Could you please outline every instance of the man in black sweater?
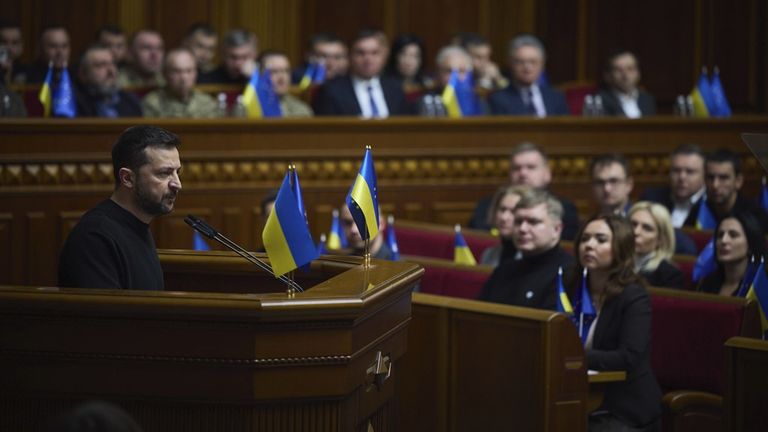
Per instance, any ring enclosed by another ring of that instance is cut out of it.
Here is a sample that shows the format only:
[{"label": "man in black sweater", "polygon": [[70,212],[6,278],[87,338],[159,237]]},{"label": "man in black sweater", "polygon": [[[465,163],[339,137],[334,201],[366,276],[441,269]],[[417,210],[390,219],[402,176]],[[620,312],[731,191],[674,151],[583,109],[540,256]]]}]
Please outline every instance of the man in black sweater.
[{"label": "man in black sweater", "polygon": [[123,132],[113,147],[112,156],[116,187],[110,198],[100,203],[84,215],[69,235],[61,252],[59,266],[59,285],[63,287],[130,289],[145,290],[163,290],[164,286],[162,271],[149,225],[154,217],[172,212],[181,184],[179,174],[181,167],[178,150],[179,140],[173,133],[157,127],[143,125],[132,127]]},{"label": "man in black sweater", "polygon": [[563,208],[561,203],[549,193],[539,190],[532,190],[524,195],[515,207],[514,214],[513,243],[521,256],[503,262],[496,268],[484,286],[478,298],[480,300],[544,309],[556,309],[556,282],[559,267],[565,267],[573,262],[573,258],[559,246],[563,226],[562,221]]}]

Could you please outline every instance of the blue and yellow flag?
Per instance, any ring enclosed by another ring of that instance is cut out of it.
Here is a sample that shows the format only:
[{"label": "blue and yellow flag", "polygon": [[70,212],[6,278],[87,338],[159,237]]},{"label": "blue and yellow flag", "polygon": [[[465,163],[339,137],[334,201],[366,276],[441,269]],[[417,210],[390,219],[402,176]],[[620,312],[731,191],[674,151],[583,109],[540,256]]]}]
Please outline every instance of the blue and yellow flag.
[{"label": "blue and yellow flag", "polygon": [[53,65],[52,61],[49,65],[44,81],[40,90],[38,98],[41,103],[43,107],[43,113],[44,117],[51,117],[52,101],[52,97],[51,88],[53,85],[52,81],[53,77]]},{"label": "blue and yellow flag", "polygon": [[468,71],[465,75],[465,79],[458,79],[458,85],[455,90],[462,117],[474,116],[482,114],[480,107],[480,99],[475,91],[474,80],[471,71]]},{"label": "blue and yellow flag", "polygon": [[327,238],[325,234],[321,234],[319,240],[317,244],[317,252],[318,256],[326,254],[328,252],[326,247],[327,239]]},{"label": "blue and yellow flag", "polygon": [[762,184],[760,198],[760,204],[763,209],[767,211],[768,211],[768,186],[766,183],[766,178],[764,175],[762,178]]},{"label": "blue and yellow flag", "polygon": [[562,267],[559,267],[558,270],[556,292],[557,290],[557,311],[565,313],[572,315],[574,311],[563,285],[563,271]]},{"label": "blue and yellow flag", "polygon": [[268,218],[262,234],[262,240],[276,278],[290,271],[309,263],[318,257],[318,251],[309,231],[304,215],[300,213],[296,197],[291,187],[290,171],[285,177],[276,197],[273,209]]},{"label": "blue and yellow flag", "polygon": [[298,173],[294,164],[289,170],[291,177],[291,188],[296,198],[299,211],[304,217],[308,224],[306,216],[307,215],[303,201],[303,196],[300,185]]},{"label": "blue and yellow flag", "polygon": [[282,111],[279,98],[274,90],[270,71],[265,69],[262,73],[257,84],[257,95],[261,105],[262,115],[264,117],[282,117]]},{"label": "blue and yellow flag", "polygon": [[697,216],[695,228],[701,230],[713,230],[717,226],[717,222],[714,215],[707,204],[707,200],[706,197],[702,197]]},{"label": "blue and yellow flag", "polygon": [[717,264],[715,254],[715,242],[713,237],[707,244],[698,256],[694,265],[692,275],[692,281],[697,282],[713,272],[717,268]]},{"label": "blue and yellow flag", "polygon": [[309,63],[306,68],[302,78],[299,83],[299,88],[302,90],[306,90],[312,83],[316,68],[316,63]]},{"label": "blue and yellow flag", "polygon": [[193,250],[198,251],[211,251],[210,247],[199,232],[195,230],[193,233]]},{"label": "blue and yellow flag", "polygon": [[690,95],[693,101],[694,115],[696,117],[710,117],[713,113],[714,109],[713,102],[712,91],[709,80],[707,78],[707,71],[705,67],[703,67],[697,83],[694,87]]},{"label": "blue and yellow flag", "polygon": [[732,113],[731,108],[724,91],[719,74],[719,69],[716,65],[710,80],[710,85],[712,97],[712,101],[714,112],[710,112],[711,115],[715,117],[730,117]]},{"label": "blue and yellow flag", "polygon": [[442,100],[447,112],[449,118],[462,118],[462,113],[457,93],[457,89],[459,85],[459,81],[458,70],[452,70],[450,78],[442,93]]},{"label": "blue and yellow flag", "polygon": [[400,259],[399,248],[397,243],[395,230],[394,223],[394,216],[389,214],[387,221],[386,233],[387,233],[386,241],[389,248],[391,252],[391,260],[396,261]]},{"label": "blue and yellow flag", "polygon": [[250,79],[243,92],[242,97],[242,102],[247,114],[248,118],[263,118],[263,113],[261,103],[258,96],[258,92],[260,77],[258,69],[257,67],[252,74]]},{"label": "blue and yellow flag", "polygon": [[454,262],[458,264],[471,265],[477,265],[476,261],[461,232],[461,228],[459,224],[455,224],[455,237],[454,258]]},{"label": "blue and yellow flag", "polygon": [[764,261],[762,258],[760,264],[756,270],[756,274],[749,290],[747,293],[746,298],[755,300],[758,302],[760,314],[762,331],[764,334],[768,329],[768,278],[765,271]]},{"label": "blue and yellow flag", "polygon": [[579,322],[577,327],[583,344],[586,344],[590,328],[597,315],[588,287],[587,281],[588,279],[587,270],[585,267],[582,274],[582,281],[580,293],[579,312]]},{"label": "blue and yellow flag", "polygon": [[332,221],[331,228],[326,245],[328,250],[337,250],[345,248],[348,246],[346,236],[340,225],[339,216],[339,211],[335,208],[332,213]]},{"label": "blue and yellow flag", "polygon": [[761,256],[761,261],[756,261],[754,254],[750,260],[745,270],[745,272],[736,295],[739,297],[745,297],[753,282],[757,274],[758,266],[761,267],[765,264],[764,263]]},{"label": "blue and yellow flag", "polygon": [[52,94],[52,115],[55,117],[61,117],[72,118],[76,117],[76,105],[74,91],[72,83],[67,67],[65,66],[61,72],[59,83],[54,88]]},{"label": "blue and yellow flag", "polygon": [[355,223],[363,240],[373,239],[379,233],[379,215],[377,182],[375,168],[370,146],[367,146],[359,172],[346,198],[346,202]]}]

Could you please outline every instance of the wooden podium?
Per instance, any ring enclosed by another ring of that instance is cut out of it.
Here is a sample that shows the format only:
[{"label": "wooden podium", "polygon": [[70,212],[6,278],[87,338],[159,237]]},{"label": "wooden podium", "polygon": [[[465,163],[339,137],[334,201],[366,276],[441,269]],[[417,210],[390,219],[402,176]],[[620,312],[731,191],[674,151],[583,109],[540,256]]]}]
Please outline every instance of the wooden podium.
[{"label": "wooden podium", "polygon": [[118,403],[136,418],[145,431],[387,431],[396,429],[395,383],[400,359],[406,348],[411,309],[411,291],[424,271],[416,264],[375,260],[370,269],[363,269],[357,257],[324,257],[312,263],[310,271],[296,271],[295,277],[308,290],[290,297],[281,284],[233,254],[221,252],[160,251],[166,278],[166,292],[156,292],[0,286],[0,430],[18,431],[39,430],[47,421],[84,400],[100,399]]}]

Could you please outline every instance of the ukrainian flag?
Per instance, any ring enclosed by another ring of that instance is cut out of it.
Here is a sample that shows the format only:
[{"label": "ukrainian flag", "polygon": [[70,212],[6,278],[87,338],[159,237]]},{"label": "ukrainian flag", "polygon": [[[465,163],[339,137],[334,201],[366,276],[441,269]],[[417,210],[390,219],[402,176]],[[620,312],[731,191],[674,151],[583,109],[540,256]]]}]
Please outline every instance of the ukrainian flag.
[{"label": "ukrainian flag", "polygon": [[691,96],[693,100],[694,114],[695,117],[709,117],[714,114],[715,109],[714,106],[711,86],[709,81],[707,78],[707,72],[704,66],[698,80],[697,84],[691,92]]},{"label": "ukrainian flag", "polygon": [[274,90],[273,84],[271,80],[271,74],[269,70],[264,70],[257,84],[257,94],[261,107],[263,117],[282,117],[282,111],[279,99]]},{"label": "ukrainian flag", "polygon": [[312,84],[314,75],[315,73],[316,67],[315,63],[309,63],[301,80],[299,83],[299,88],[302,90],[306,90]]},{"label": "ukrainian flag", "polygon": [[572,315],[574,311],[563,285],[563,271],[562,267],[558,267],[557,286],[557,311],[565,313]]},{"label": "ukrainian flag", "polygon": [[471,265],[477,265],[476,261],[461,232],[461,227],[457,223],[455,226],[455,237],[454,258],[454,262],[458,264]]},{"label": "ukrainian flag", "polygon": [[304,215],[300,213],[296,197],[292,190],[289,171],[286,175],[277,195],[273,209],[269,216],[262,234],[262,240],[276,278],[286,273],[311,262],[318,257],[318,251],[309,231]]},{"label": "ukrainian flag", "polygon": [[732,111],[724,91],[719,74],[719,68],[715,66],[710,82],[710,85],[712,97],[712,101],[714,109],[714,113],[710,113],[717,117],[731,117]]},{"label": "ukrainian flag", "polygon": [[387,239],[386,237],[387,245],[391,252],[391,260],[396,261],[400,259],[399,248],[397,243],[395,230],[394,223],[394,216],[389,214],[387,221],[386,234],[387,232]]},{"label": "ukrainian flag", "polygon": [[717,268],[717,264],[715,256],[715,243],[713,237],[707,244],[697,258],[693,268],[692,277],[693,282],[697,282],[711,273]]},{"label": "ukrainian flag", "polygon": [[580,336],[584,345],[587,340],[590,328],[597,314],[593,304],[587,283],[587,270],[584,268],[582,275],[581,294],[580,292],[579,322],[578,327]]},{"label": "ukrainian flag", "polygon": [[758,302],[763,334],[768,330],[768,320],[767,316],[768,312],[768,278],[766,275],[764,264],[764,260],[761,259],[761,263],[757,270],[751,286],[745,298],[754,300]]},{"label": "ukrainian flag", "polygon": [[340,225],[339,216],[339,211],[335,208],[332,213],[332,223],[331,228],[326,246],[328,250],[338,250],[347,247],[347,243],[346,236],[342,229]]},{"label": "ukrainian flag", "polygon": [[50,117],[52,108],[52,95],[51,91],[53,74],[53,65],[52,61],[49,65],[48,70],[46,74],[45,79],[39,93],[39,100],[43,107],[43,111],[44,117]]},{"label": "ukrainian flag", "polygon": [[210,247],[198,231],[194,231],[193,236],[193,250],[198,251],[209,251]]},{"label": "ukrainian flag", "polygon": [[289,169],[292,180],[291,181],[291,187],[297,201],[299,212],[304,216],[305,222],[309,223],[308,222],[306,216],[306,212],[305,207],[303,201],[303,197],[299,181],[298,173],[296,169],[295,165],[292,165],[290,171]]},{"label": "ukrainian flag", "polygon": [[259,81],[260,79],[258,68],[256,68],[252,74],[249,82],[245,88],[242,97],[242,102],[249,118],[263,118],[263,113],[261,103],[258,96]]},{"label": "ukrainian flag", "polygon": [[72,83],[66,64],[61,73],[60,79],[57,86],[55,86],[52,95],[52,114],[56,117],[61,117],[72,118],[76,117],[76,108],[75,97]]},{"label": "ukrainian flag", "polygon": [[762,178],[762,185],[760,197],[760,204],[763,209],[768,211],[768,186],[766,183],[766,178],[764,175]]},{"label": "ukrainian flag", "polygon": [[359,172],[346,198],[346,203],[363,240],[367,240],[375,237],[379,231],[379,212],[377,196],[377,185],[376,174],[370,146],[367,146]]},{"label": "ukrainian flag", "polygon": [[701,201],[698,213],[695,228],[701,230],[712,230],[717,226],[717,222],[712,212],[707,204],[706,196]]},{"label": "ukrainian flag", "polygon": [[462,118],[462,111],[459,102],[457,91],[459,84],[458,72],[455,68],[452,72],[448,83],[445,87],[442,94],[442,100],[446,108],[449,118]]}]

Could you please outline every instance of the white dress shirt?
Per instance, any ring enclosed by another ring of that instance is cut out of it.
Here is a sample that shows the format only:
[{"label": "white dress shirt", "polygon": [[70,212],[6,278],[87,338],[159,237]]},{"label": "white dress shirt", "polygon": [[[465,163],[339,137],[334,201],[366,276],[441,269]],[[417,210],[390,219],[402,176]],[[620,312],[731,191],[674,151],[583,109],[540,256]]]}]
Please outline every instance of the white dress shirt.
[{"label": "white dress shirt", "polygon": [[364,119],[373,117],[373,111],[371,105],[371,97],[368,88],[370,86],[373,97],[378,113],[377,117],[384,118],[389,117],[389,112],[380,81],[378,77],[374,77],[369,80],[363,80],[352,76],[353,86],[358,103],[361,109],[361,115]]},{"label": "white dress shirt", "polygon": [[671,215],[672,224],[676,228],[681,228],[688,216],[694,204],[704,195],[706,188],[703,188],[694,194],[688,199],[683,202],[677,202],[673,200],[674,206]]},{"label": "white dress shirt", "polygon": [[639,92],[636,90],[630,94],[626,94],[618,92],[613,92],[619,101],[621,106],[624,113],[627,118],[638,118],[642,117],[642,112],[641,112],[638,104]]}]

